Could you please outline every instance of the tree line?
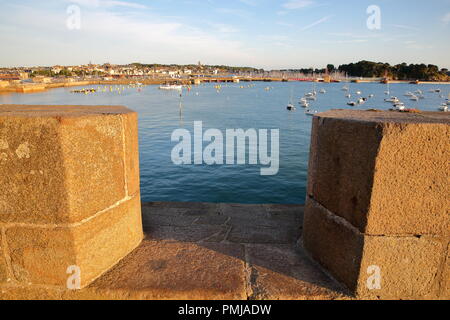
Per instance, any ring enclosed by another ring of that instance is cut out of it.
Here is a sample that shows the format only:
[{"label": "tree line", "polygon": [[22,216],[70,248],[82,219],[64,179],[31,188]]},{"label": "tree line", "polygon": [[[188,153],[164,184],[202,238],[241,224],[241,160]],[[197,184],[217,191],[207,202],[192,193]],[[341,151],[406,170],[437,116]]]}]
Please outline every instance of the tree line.
[{"label": "tree line", "polygon": [[[450,74],[448,69],[439,69],[438,66],[430,64],[411,64],[403,63],[392,66],[387,63],[364,61],[359,61],[361,62],[340,65],[337,70],[349,74],[347,75],[353,77],[376,78],[387,78],[393,80],[411,80],[434,81],[450,81]],[[335,67],[330,65],[326,68]],[[330,71],[334,71],[329,69],[328,69]]]}]

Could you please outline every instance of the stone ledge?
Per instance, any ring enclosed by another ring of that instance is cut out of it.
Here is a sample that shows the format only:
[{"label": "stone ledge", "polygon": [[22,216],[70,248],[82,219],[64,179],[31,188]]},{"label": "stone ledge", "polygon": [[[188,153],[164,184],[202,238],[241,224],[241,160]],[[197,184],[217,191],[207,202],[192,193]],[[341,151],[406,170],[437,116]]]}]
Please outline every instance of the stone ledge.
[{"label": "stone ledge", "polygon": [[428,112],[416,114],[407,113],[339,110],[322,113],[314,117],[309,175],[308,194],[332,212],[345,219],[362,232],[368,235],[393,235],[402,236],[427,235],[450,236],[450,221],[448,214],[449,203],[448,199],[450,163],[450,139],[450,113]]},{"label": "stone ledge", "polygon": [[75,226],[40,227],[31,225],[27,226],[12,226],[4,229],[4,236],[8,254],[11,261],[13,281],[30,284],[56,285],[65,287],[68,278],[67,271],[68,266],[78,266],[81,271],[81,286],[86,286],[116,263],[131,251],[137,247],[142,240],[142,230],[140,206],[140,196],[136,195],[86,222]]},{"label": "stone ledge", "polygon": [[[343,218],[331,212],[309,197],[305,214],[303,244],[309,254],[339,281],[343,283],[361,298],[373,298],[396,299],[400,297],[408,299],[444,299],[448,296],[439,289],[442,285],[445,259],[449,242],[448,237],[441,237],[425,236],[421,237],[407,236],[372,236],[363,234]],[[378,266],[381,271],[381,289],[369,290],[366,285],[369,275],[367,271],[369,266]]]},{"label": "stone ledge", "polygon": [[140,203],[137,114],[129,109],[119,106],[52,106],[0,105],[0,196],[0,224],[1,236],[0,283],[66,286],[70,270],[79,270],[81,274],[81,287],[85,287],[109,269],[139,245],[143,238]]},{"label": "stone ledge", "polygon": [[112,205],[118,201],[139,191],[139,170],[137,138],[137,114],[124,107],[64,106],[36,106],[0,105],[0,183],[2,187],[0,191],[0,223],[58,224],[79,222]]},{"label": "stone ledge", "polygon": [[[259,224],[265,225],[279,221],[279,233],[291,229],[301,229],[303,210],[303,206],[263,205],[250,206],[221,204],[143,203],[142,208],[144,225],[152,224],[151,231],[139,247],[123,259],[114,267],[81,291],[69,291],[54,286],[30,285],[15,283],[0,285],[0,299],[153,299],[205,299],[209,300],[220,299],[246,300],[279,299],[306,300],[331,299],[349,299],[338,283],[323,273],[313,262],[308,259],[304,251],[296,246],[296,239],[286,244],[280,244],[266,240],[264,244],[258,243],[241,243],[229,241],[225,235],[214,234],[214,228],[226,225],[233,229],[233,218],[248,230]],[[187,227],[194,227],[201,237],[183,235]],[[154,233],[161,235],[157,240]],[[167,230],[163,234],[160,229]],[[256,242],[259,238],[252,238]]]}]

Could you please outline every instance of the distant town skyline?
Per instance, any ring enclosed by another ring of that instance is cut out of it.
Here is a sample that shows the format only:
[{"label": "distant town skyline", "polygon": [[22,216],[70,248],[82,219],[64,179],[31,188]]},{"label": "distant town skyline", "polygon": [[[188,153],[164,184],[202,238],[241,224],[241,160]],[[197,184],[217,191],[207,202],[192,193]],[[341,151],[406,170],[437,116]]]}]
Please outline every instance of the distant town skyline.
[{"label": "distant town skyline", "polygon": [[246,66],[267,69],[325,68],[327,64],[339,65],[365,60],[395,64],[404,62],[434,64],[442,68],[450,68],[450,38],[450,0],[432,0],[425,2],[417,0],[377,1],[355,0],[340,1],[306,0],[237,0],[224,2],[217,0],[155,0],[151,1],[133,0],[54,0],[38,1],[24,0],[19,3],[0,0],[0,39],[2,46],[0,53],[0,67],[72,65],[113,63],[124,64],[136,62],[170,64],[196,64],[199,60],[206,65]]}]

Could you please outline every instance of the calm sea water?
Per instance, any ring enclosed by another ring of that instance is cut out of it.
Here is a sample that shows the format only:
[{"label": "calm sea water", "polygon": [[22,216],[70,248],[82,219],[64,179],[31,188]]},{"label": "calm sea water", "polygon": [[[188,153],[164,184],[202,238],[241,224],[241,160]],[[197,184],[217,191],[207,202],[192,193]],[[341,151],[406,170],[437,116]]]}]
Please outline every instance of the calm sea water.
[{"label": "calm sea water", "polygon": [[[222,89],[218,94],[213,83],[194,87],[190,93],[185,92],[182,101],[182,111],[180,115],[180,98],[178,92],[165,92],[158,90],[157,86],[144,87],[140,93],[137,89],[128,88],[121,94],[108,92],[86,95],[69,93],[75,88],[65,89],[56,89],[41,93],[0,95],[0,104],[38,104],[123,105],[139,112],[141,177],[141,192],[143,201],[190,201],[248,203],[305,203],[307,175],[311,127],[311,118],[305,115],[302,108],[298,107],[296,112],[287,112],[286,107],[292,93],[293,101],[296,105],[300,97],[312,90],[312,83],[255,83],[249,88],[247,83],[222,85]],[[231,166],[175,166],[171,160],[171,152],[176,143],[171,142],[172,131],[181,127],[193,131],[193,121],[202,121],[204,130],[215,128],[222,130],[238,128],[273,129],[280,129],[280,170],[277,176],[260,176],[260,166],[239,165]],[[449,93],[450,85],[424,85],[392,84],[390,93],[399,97],[407,107],[430,111],[436,111],[440,104],[445,101],[439,94],[427,92],[433,88],[440,88],[445,98]],[[348,101],[342,90],[343,84],[317,84],[317,90],[324,88],[327,94],[319,94],[317,102],[311,102],[311,109],[324,111],[335,108],[353,108],[346,105]],[[386,86],[379,84],[350,84],[350,93],[356,98],[355,91],[362,91],[362,96],[376,95],[359,109],[375,108],[388,109],[391,105],[384,102]],[[426,98],[415,103],[402,95],[407,91],[414,91],[418,89],[424,91]],[[269,92],[264,90],[268,86],[272,88]]]}]

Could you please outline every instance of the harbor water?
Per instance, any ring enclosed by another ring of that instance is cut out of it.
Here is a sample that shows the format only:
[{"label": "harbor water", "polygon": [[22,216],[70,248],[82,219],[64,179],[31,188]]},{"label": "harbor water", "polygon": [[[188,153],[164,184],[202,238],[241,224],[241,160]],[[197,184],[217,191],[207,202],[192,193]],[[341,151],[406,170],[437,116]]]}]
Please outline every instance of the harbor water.
[{"label": "harbor water", "polygon": [[[280,83],[256,83],[222,84],[219,90],[216,83],[193,86],[190,92],[185,89],[181,98],[178,91],[164,91],[155,86],[136,88],[127,87],[119,92],[116,86],[103,92],[104,85],[98,93],[77,94],[70,91],[83,88],[61,88],[38,93],[0,95],[0,104],[85,105],[124,105],[138,112],[139,120],[141,191],[143,201],[173,201],[251,203],[271,203],[300,204],[305,202],[312,116],[305,115],[304,109],[297,103],[304,94],[313,90],[313,84],[296,82]],[[177,143],[170,140],[174,130],[184,128],[193,133],[193,121],[202,121],[204,132],[208,129],[220,129],[224,134],[227,129],[280,129],[280,165],[278,175],[263,177],[260,173],[261,165],[203,165],[180,166],[173,164],[171,157],[172,149]],[[321,112],[332,109],[390,109],[392,104],[384,102],[387,85],[375,83],[347,84],[352,98],[348,99],[342,83],[326,84],[318,83],[314,89],[318,92],[316,101],[310,101],[310,109]],[[396,96],[405,103],[406,107],[435,112],[448,96],[450,85],[432,85],[390,84],[390,96]],[[361,98],[374,94],[365,104],[354,107],[347,106],[348,101],[357,101],[357,91],[361,91]],[[405,96],[405,92],[422,90],[425,97],[416,102]],[[286,107],[291,99],[297,110],[293,112],[287,111]],[[431,93],[429,89],[441,89],[441,93]],[[327,93],[318,93],[323,88]]]}]

